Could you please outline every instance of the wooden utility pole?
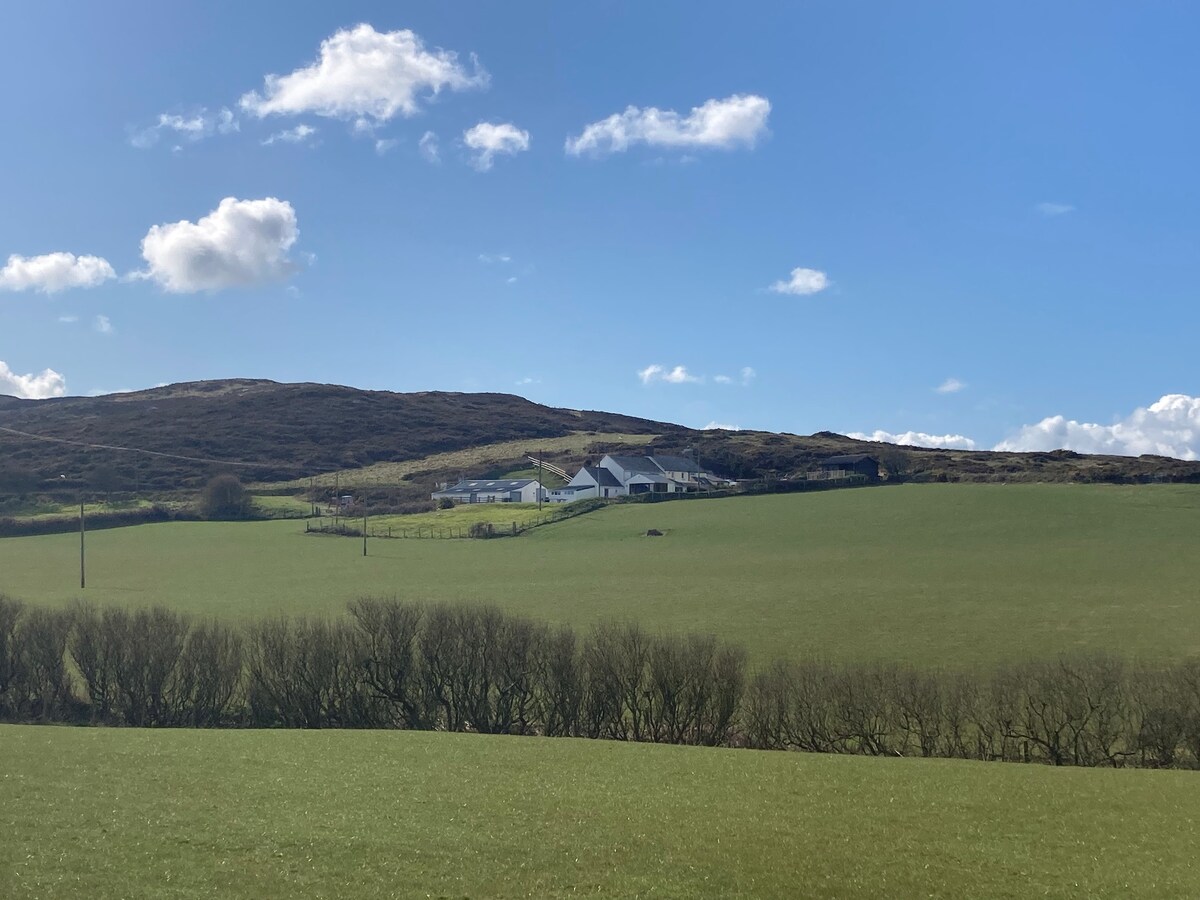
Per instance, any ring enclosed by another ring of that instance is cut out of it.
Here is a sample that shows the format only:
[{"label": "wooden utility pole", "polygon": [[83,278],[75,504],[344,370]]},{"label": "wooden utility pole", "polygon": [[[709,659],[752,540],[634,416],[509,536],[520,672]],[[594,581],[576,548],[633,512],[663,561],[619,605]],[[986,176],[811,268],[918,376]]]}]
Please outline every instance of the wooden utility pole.
[{"label": "wooden utility pole", "polygon": [[538,511],[541,512],[542,508],[543,480],[543,469],[542,465],[543,451],[539,450],[538,463],[538,486],[537,490],[538,502]]},{"label": "wooden utility pole", "polygon": [[368,521],[367,512],[364,500],[363,525],[363,556],[367,557],[367,533]]},{"label": "wooden utility pole", "polygon": [[80,586],[81,590],[85,589],[86,584],[85,569],[85,516],[84,501],[81,496],[80,503]]}]

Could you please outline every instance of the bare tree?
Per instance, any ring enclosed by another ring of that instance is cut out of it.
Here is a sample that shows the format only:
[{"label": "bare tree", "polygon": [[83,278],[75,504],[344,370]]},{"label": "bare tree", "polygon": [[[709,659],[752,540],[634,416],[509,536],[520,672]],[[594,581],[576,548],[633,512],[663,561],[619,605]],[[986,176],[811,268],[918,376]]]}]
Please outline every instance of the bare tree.
[{"label": "bare tree", "polygon": [[0,594],[0,717],[13,718],[17,716],[17,696],[21,662],[18,653],[18,624],[23,612],[23,606],[21,602]]},{"label": "bare tree", "polygon": [[364,598],[352,602],[348,608],[365,641],[365,655],[363,661],[363,678],[372,691],[391,711],[391,723],[411,730],[433,727],[424,699],[418,667],[417,647],[423,616],[422,607],[393,600],[385,601]]},{"label": "bare tree", "polygon": [[72,700],[71,683],[66,664],[66,649],[70,626],[69,612],[62,610],[53,610],[42,607],[31,607],[19,622],[16,633],[17,657],[17,683],[24,682],[23,706],[27,714],[45,721],[66,717]]}]

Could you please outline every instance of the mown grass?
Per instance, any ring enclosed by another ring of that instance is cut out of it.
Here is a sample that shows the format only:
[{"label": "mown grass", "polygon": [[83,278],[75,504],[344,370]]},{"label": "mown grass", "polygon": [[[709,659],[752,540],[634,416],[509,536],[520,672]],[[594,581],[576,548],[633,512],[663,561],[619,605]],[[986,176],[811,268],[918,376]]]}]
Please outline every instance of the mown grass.
[{"label": "mown grass", "polygon": [[[616,506],[505,540],[373,540],[364,559],[359,541],[303,535],[303,522],[169,523],[99,532],[88,536],[88,597],[100,602],[169,605],[199,613],[231,616],[340,611],[347,600],[365,594],[411,599],[490,602],[540,619],[586,627],[607,616],[635,620],[651,628],[716,632],[747,646],[756,660],[814,654],[849,660],[904,660],[929,665],[985,665],[1096,647],[1154,660],[1200,654],[1200,595],[1196,587],[1196,535],[1200,533],[1200,486],[956,485],[867,488],[812,494]],[[32,601],[63,602],[77,596],[78,539],[71,535],[0,539],[0,591]],[[664,537],[645,537],[648,528],[665,531]]]},{"label": "mown grass", "polygon": [[400,732],[159,731],[0,726],[0,830],[0,896],[13,899],[52,897],[564,897],[585,894],[619,897],[1192,897],[1200,895],[1196,843],[1200,838],[1200,780],[1194,773],[1066,769],[998,764],[819,756],[569,740]]},{"label": "mown grass", "polygon": [[415,473],[455,471],[467,476],[478,476],[485,474],[479,470],[524,457],[528,453],[540,451],[547,453],[584,453],[587,447],[597,443],[624,446],[642,446],[652,442],[658,435],[600,432],[577,432],[563,437],[523,439],[476,446],[456,451],[434,454],[418,459],[399,462],[383,462],[360,468],[349,469],[286,481],[260,483],[251,487],[278,491],[307,489],[311,486],[331,487],[337,484],[347,489],[396,484]]}]

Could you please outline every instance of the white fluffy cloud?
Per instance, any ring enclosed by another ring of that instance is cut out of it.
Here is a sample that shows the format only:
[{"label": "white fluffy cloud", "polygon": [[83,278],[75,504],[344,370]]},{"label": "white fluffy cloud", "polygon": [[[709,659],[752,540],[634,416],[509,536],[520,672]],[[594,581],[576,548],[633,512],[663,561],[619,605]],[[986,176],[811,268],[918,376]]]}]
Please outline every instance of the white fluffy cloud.
[{"label": "white fluffy cloud", "polygon": [[1112,425],[1104,425],[1070,420],[1061,415],[1048,417],[1035,424],[1024,426],[1015,434],[998,444],[996,449],[1006,451],[1045,451],[1065,449],[1086,453],[1138,456],[1146,453],[1192,460],[1200,458],[1200,398],[1183,394],[1169,394],[1147,407],[1137,409],[1128,417]]},{"label": "white fluffy cloud", "polygon": [[195,222],[184,221],[152,226],[142,242],[142,254],[149,267],[141,276],[154,280],[170,293],[209,291],[281,279],[296,268],[287,255],[299,234],[295,213],[290,203],[271,197],[259,200],[241,200],[229,197],[222,200],[217,209]]},{"label": "white fluffy cloud", "polygon": [[95,256],[79,256],[66,252],[57,252],[33,257],[11,255],[0,273],[0,290],[15,291],[33,290],[48,294],[54,293],[70,288],[90,288],[116,277],[112,266],[105,259]]},{"label": "white fluffy cloud", "polygon": [[107,335],[111,335],[115,333],[115,328],[112,324],[108,316],[100,314],[93,319],[93,326],[95,330],[101,334]]},{"label": "white fluffy cloud", "polygon": [[305,142],[317,132],[317,128],[304,124],[299,124],[293,128],[284,130],[273,134],[261,142],[265,147],[279,142],[296,144]]},{"label": "white fluffy cloud", "polygon": [[155,146],[164,135],[169,135],[179,140],[194,142],[215,134],[229,134],[240,130],[240,125],[230,109],[223,108],[214,113],[202,108],[197,112],[187,116],[175,114],[160,114],[155,124],[132,134],[130,143],[141,150]]},{"label": "white fluffy cloud", "polygon": [[965,389],[968,385],[963,381],[954,377],[949,377],[934,389],[938,393],[945,394],[956,393]]},{"label": "white fluffy cloud", "polygon": [[529,149],[530,139],[528,131],[520,129],[511,123],[497,123],[481,122],[464,132],[463,136],[464,144],[473,151],[472,164],[478,171],[487,171],[492,168],[494,157],[498,154],[514,155]]},{"label": "white fluffy cloud", "polygon": [[860,432],[851,432],[847,436],[858,440],[880,442],[911,446],[946,449],[973,450],[978,448],[976,441],[962,435],[951,434],[935,435],[922,432],[910,431],[902,433],[893,433],[881,430],[877,430],[869,434]]},{"label": "white fluffy cloud", "polygon": [[795,295],[810,295],[818,293],[826,289],[830,283],[825,272],[811,268],[797,267],[791,271],[790,278],[786,281],[781,280],[777,281],[770,286],[770,290],[776,293]]},{"label": "white fluffy cloud", "polygon": [[714,430],[737,431],[741,430],[740,426],[721,423],[714,420],[705,425],[702,430]]},{"label": "white fluffy cloud", "polygon": [[724,99],[710,99],[684,117],[675,111],[629,106],[623,113],[615,114],[586,126],[580,135],[567,139],[565,149],[568,154],[600,156],[624,151],[637,144],[669,148],[711,148],[727,150],[739,146],[752,147],[765,132],[771,106],[767,99],[756,95],[734,95]]},{"label": "white fluffy cloud", "polygon": [[692,375],[684,365],[677,365],[670,369],[658,364],[652,364],[637,373],[639,378],[644,385],[659,381],[672,384],[699,383],[703,381],[703,377]]},{"label": "white fluffy cloud", "polygon": [[38,374],[19,375],[11,371],[5,362],[0,361],[0,394],[26,399],[42,399],[65,396],[66,390],[66,382],[63,375],[49,368]]},{"label": "white fluffy cloud", "polygon": [[240,107],[255,116],[314,114],[332,118],[386,121],[398,115],[410,117],[419,113],[422,99],[446,89],[457,91],[485,87],[489,75],[472,58],[472,72],[459,63],[456,53],[438,48],[427,49],[420,37],[410,30],[379,32],[367,23],[340,30],[321,42],[318,60],[287,75],[266,75],[263,93],[249,92],[240,99]]}]

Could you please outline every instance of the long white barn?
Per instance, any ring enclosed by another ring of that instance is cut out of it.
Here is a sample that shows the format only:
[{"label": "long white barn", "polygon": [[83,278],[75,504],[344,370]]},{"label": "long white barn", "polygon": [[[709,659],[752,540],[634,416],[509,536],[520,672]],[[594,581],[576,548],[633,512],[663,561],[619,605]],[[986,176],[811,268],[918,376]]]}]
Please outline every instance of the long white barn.
[{"label": "long white barn", "polygon": [[431,494],[433,500],[449,499],[456,503],[480,503],[513,502],[536,503],[540,497],[546,500],[546,490],[537,480],[477,479],[465,479],[454,485],[447,485]]}]

